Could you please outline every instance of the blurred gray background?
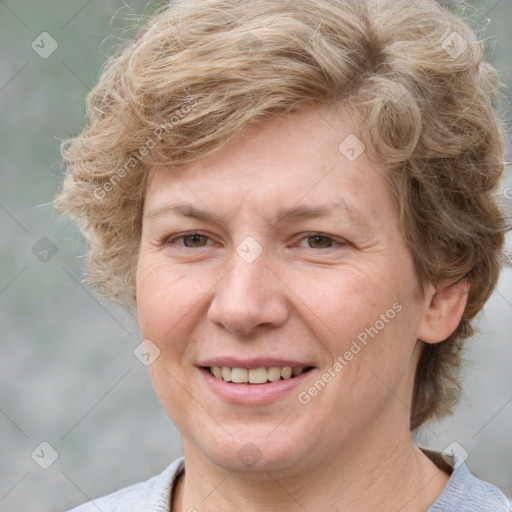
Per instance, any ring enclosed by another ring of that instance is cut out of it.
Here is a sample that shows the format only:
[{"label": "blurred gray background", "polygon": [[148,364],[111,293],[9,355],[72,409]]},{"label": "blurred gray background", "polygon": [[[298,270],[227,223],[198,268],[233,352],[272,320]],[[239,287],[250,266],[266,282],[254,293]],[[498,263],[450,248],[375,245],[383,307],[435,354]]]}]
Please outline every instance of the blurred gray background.
[{"label": "blurred gray background", "polygon": [[[156,5],[138,0],[82,0],[52,1],[0,0],[0,111],[1,115],[0,270],[0,309],[1,341],[0,374],[0,511],[38,510],[42,512],[59,511],[158,473],[182,453],[178,434],[156,400],[146,368],[132,355],[141,340],[135,320],[123,310],[100,300],[81,285],[84,248],[77,226],[57,216],[50,204],[61,180],[59,142],[79,133],[84,113],[84,99],[113,45],[134,32],[128,29],[141,14],[150,14]],[[471,470],[512,496],[512,267],[506,267],[496,290],[480,318],[480,333],[468,342],[464,396],[453,417],[429,425],[418,434],[418,443],[442,450],[452,443],[469,454],[467,462]],[[512,0],[474,2],[479,10],[474,22],[487,33],[489,58],[512,86]],[[509,169],[503,195],[504,204],[512,208],[512,182]]]}]

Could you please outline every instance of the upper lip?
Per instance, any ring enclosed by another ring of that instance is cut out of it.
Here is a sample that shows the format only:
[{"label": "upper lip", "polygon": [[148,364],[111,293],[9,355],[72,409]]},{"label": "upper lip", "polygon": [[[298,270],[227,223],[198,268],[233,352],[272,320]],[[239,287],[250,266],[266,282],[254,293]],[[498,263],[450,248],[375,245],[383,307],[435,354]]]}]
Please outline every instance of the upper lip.
[{"label": "upper lip", "polygon": [[206,359],[198,363],[198,367],[211,367],[215,366],[222,367],[232,367],[251,369],[265,367],[289,367],[293,368],[306,367],[310,367],[314,366],[311,362],[294,360],[285,358],[272,358],[264,357],[243,359],[226,356],[217,356],[217,357]]}]

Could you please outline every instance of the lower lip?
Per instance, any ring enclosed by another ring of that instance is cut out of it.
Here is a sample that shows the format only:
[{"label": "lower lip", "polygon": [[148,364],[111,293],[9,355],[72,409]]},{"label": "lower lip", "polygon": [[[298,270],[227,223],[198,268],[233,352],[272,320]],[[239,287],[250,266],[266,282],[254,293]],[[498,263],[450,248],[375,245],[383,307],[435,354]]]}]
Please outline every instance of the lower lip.
[{"label": "lower lip", "polygon": [[228,402],[233,404],[248,405],[263,405],[268,404],[288,394],[305,381],[313,371],[312,369],[297,376],[286,380],[282,379],[275,382],[268,382],[264,384],[251,384],[227,382],[212,376],[208,369],[198,368],[209,388],[218,396]]}]

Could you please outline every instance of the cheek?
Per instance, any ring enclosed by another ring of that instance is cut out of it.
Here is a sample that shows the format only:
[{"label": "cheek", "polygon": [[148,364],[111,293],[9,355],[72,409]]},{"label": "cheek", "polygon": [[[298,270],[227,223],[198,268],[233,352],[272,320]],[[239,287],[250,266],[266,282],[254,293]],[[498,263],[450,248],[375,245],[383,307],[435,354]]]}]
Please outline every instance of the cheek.
[{"label": "cheek", "polygon": [[149,337],[154,336],[159,338],[193,307],[196,296],[194,281],[177,271],[154,255],[140,257],[137,269],[137,318],[142,334]]},{"label": "cheek", "polygon": [[414,275],[403,265],[399,277],[395,265],[378,264],[374,267],[368,266],[363,267],[351,266],[335,273],[328,279],[315,279],[308,276],[301,284],[299,295],[304,298],[304,302],[310,309],[302,308],[305,317],[313,328],[315,336],[326,349],[332,361],[337,361],[341,357],[343,378],[337,380],[351,389],[368,383],[369,391],[378,381],[377,375],[390,383],[398,383],[409,371],[409,363],[415,343],[415,324],[418,312],[412,298],[411,290],[415,287]]},{"label": "cheek", "polygon": [[159,357],[148,368],[154,389],[165,411],[176,425],[182,425],[179,411],[186,410],[186,396],[183,392],[182,384],[185,380],[183,371],[184,357],[190,359],[190,344],[187,344],[188,336],[192,327],[190,313],[197,301],[193,280],[181,274],[155,255],[144,254],[140,257],[137,272],[137,319],[143,338],[151,340],[159,349]]},{"label": "cheek", "polygon": [[396,280],[384,264],[366,265],[348,264],[329,273],[324,270],[311,272],[287,272],[283,279],[299,300],[292,299],[304,316],[313,324],[318,326],[318,331],[323,332],[326,340],[330,340],[341,350],[348,341],[356,338],[366,328],[377,322],[380,331],[381,324],[380,315],[388,313],[386,320],[395,316],[396,310],[392,306],[397,302],[403,305],[403,293],[399,283],[404,282],[405,278],[401,281]]}]

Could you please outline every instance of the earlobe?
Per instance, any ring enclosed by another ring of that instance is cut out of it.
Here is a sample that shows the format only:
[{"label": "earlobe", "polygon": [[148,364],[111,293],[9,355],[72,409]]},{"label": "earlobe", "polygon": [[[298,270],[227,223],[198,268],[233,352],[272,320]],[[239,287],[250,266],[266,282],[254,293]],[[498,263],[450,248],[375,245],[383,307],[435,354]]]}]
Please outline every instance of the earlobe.
[{"label": "earlobe", "polygon": [[463,278],[452,283],[448,282],[439,284],[437,288],[427,294],[425,298],[423,315],[418,330],[418,339],[428,343],[438,343],[448,338],[455,330],[459,324],[463,314],[467,301],[470,285],[468,278]]}]

